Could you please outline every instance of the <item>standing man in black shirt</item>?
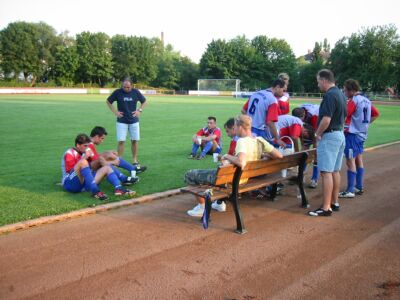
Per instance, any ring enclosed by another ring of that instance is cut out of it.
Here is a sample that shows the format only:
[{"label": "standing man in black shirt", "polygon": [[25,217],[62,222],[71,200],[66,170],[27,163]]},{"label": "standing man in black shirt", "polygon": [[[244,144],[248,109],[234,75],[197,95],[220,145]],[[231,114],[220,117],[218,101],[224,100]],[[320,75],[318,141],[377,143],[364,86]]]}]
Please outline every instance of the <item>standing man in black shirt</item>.
[{"label": "standing man in black shirt", "polygon": [[[128,78],[123,80],[122,87],[114,91],[108,98],[106,102],[110,110],[116,115],[117,119],[116,125],[118,145],[118,156],[122,158],[127,133],[129,131],[131,142],[131,148],[133,160],[133,165],[136,165],[137,172],[144,171],[145,167],[139,165],[137,157],[138,149],[138,142],[140,139],[140,135],[139,118],[146,104],[146,100],[139,90],[132,88],[132,81]],[[116,101],[117,103],[117,110],[112,103]],[[136,107],[139,101],[140,107]]]},{"label": "standing man in black shirt", "polygon": [[321,208],[309,212],[309,216],[331,216],[333,210],[339,210],[338,198],[340,185],[340,172],[345,145],[345,139],[343,131],[344,127],[344,122],[347,114],[346,109],[346,99],[344,95],[335,84],[335,79],[333,73],[327,69],[318,71],[317,78],[318,85],[321,91],[325,93],[319,109],[318,126],[317,130],[315,134],[317,142],[317,146],[318,168],[321,173],[323,192],[323,204]]}]

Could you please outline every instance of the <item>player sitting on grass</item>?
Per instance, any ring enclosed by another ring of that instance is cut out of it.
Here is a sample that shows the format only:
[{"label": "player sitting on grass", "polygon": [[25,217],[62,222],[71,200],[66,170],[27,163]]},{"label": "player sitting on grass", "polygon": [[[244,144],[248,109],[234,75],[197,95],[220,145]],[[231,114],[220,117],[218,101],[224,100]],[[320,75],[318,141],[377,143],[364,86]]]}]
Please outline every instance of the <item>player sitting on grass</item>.
[{"label": "player sitting on grass", "polygon": [[[192,138],[193,143],[192,148],[191,155],[190,153],[189,159],[197,158],[201,160],[205,158],[206,154],[221,153],[221,130],[217,126],[215,117],[208,117],[207,126],[199,130]],[[203,149],[202,150],[199,156],[195,156],[199,148]]]},{"label": "player sitting on grass", "polygon": [[[96,170],[102,166],[102,161],[98,159],[101,157],[104,158],[106,164],[110,165],[124,185],[128,185],[136,183],[140,179],[136,175],[136,173],[144,172],[147,167],[143,166],[138,170],[135,165],[130,164],[126,161],[118,156],[117,151],[107,151],[100,154],[96,151],[96,146],[101,144],[105,139],[107,135],[105,128],[97,126],[92,129],[90,136],[91,139],[90,148],[94,154],[91,159],[91,169]],[[126,176],[118,170],[115,166],[122,168],[130,172],[130,176]]]},{"label": "player sitting on grass", "polygon": [[380,115],[376,108],[372,105],[370,100],[359,92],[361,88],[357,80],[349,79],[344,82],[344,90],[345,94],[349,99],[347,103],[347,116],[345,120],[345,125],[344,129],[345,133],[345,149],[344,151],[346,159],[347,171],[347,189],[344,191],[339,193],[339,198],[354,198],[356,193],[360,195],[363,193],[363,187],[364,167],[362,158],[362,154],[364,151],[364,143],[367,138],[369,124],[370,124]]},{"label": "player sitting on grass", "polygon": [[100,167],[95,173],[90,167],[91,158],[93,154],[89,147],[91,140],[86,134],[78,134],[75,140],[75,147],[69,149],[64,153],[62,161],[62,185],[65,190],[69,192],[76,193],[84,191],[90,191],[93,197],[100,200],[106,200],[108,199],[107,195],[100,191],[98,185],[104,177],[115,187],[115,195],[134,195],[135,192],[124,188],[121,183],[116,174],[115,174],[110,166],[106,166]]}]

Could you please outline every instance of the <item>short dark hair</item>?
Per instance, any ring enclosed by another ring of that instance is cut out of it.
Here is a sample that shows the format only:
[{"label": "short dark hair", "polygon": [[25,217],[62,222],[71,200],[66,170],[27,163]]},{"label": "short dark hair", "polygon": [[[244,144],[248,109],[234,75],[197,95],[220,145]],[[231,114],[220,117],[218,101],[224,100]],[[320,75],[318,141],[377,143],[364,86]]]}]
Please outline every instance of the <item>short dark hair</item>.
[{"label": "short dark hair", "polygon": [[353,91],[357,92],[360,91],[361,88],[360,85],[358,81],[353,79],[349,79],[344,82],[344,87],[349,91]]},{"label": "short dark hair", "polygon": [[107,133],[105,128],[100,126],[97,126],[93,128],[90,134],[90,137],[93,137],[97,135],[100,136],[106,135],[109,133]]},{"label": "short dark hair", "polygon": [[210,116],[209,115],[208,120],[214,120],[212,121],[216,122],[216,117],[212,116]]},{"label": "short dark hair", "polygon": [[87,144],[91,142],[91,141],[89,136],[83,133],[79,134],[78,134],[75,139],[75,146],[78,145]]},{"label": "short dark hair", "polygon": [[292,111],[292,115],[301,119],[305,116],[305,109],[301,107],[296,107],[298,108],[294,108]]},{"label": "short dark hair", "polygon": [[235,123],[235,119],[233,118],[229,118],[231,119],[228,119],[224,125],[224,128],[232,129],[233,128]]},{"label": "short dark hair", "polygon": [[279,78],[275,80],[274,80],[272,84],[273,89],[274,88],[278,86],[281,88],[284,88],[286,84],[284,80]]},{"label": "short dark hair", "polygon": [[335,79],[334,75],[332,71],[328,69],[323,69],[319,71],[317,75],[319,78],[324,79],[332,83],[335,83]]},{"label": "short dark hair", "polygon": [[304,123],[303,126],[305,132],[307,133],[308,137],[307,139],[303,137],[304,142],[314,142],[315,138],[315,131],[313,127],[310,124]]}]

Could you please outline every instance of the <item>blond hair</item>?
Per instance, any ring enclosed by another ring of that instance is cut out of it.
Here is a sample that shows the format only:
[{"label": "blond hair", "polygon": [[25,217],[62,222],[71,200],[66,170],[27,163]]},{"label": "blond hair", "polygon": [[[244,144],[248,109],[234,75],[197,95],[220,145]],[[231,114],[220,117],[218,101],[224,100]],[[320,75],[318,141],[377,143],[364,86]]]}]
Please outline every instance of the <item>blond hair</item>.
[{"label": "blond hair", "polygon": [[241,126],[246,130],[252,129],[251,128],[252,124],[252,120],[251,117],[241,114],[243,115],[239,115],[235,118],[235,122],[236,126]]}]

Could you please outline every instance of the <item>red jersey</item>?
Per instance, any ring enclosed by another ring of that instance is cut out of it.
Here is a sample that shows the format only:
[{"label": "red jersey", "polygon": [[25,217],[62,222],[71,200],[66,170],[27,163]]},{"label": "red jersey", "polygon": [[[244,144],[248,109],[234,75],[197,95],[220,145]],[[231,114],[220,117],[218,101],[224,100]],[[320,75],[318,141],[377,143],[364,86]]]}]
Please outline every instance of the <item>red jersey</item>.
[{"label": "red jersey", "polygon": [[95,160],[99,159],[99,155],[96,149],[96,147],[94,143],[92,141],[89,145],[89,147],[93,153],[93,157],[92,155],[90,158],[91,161],[95,161]]},{"label": "red jersey", "polygon": [[234,156],[235,154],[235,150],[237,141],[239,137],[238,136],[234,136],[231,141],[230,144],[228,152],[228,154]]},{"label": "red jersey", "polygon": [[[300,118],[289,115],[280,115],[278,118],[277,128],[280,137],[287,136],[291,137],[292,138],[300,138],[302,133],[302,129],[303,123],[300,119]],[[289,139],[284,138],[283,141],[288,144],[290,144],[291,143]]]},{"label": "red jersey", "polygon": [[211,135],[215,135],[216,137],[215,142],[216,140],[217,144],[221,146],[221,130],[217,127],[213,129],[209,129],[208,127],[205,127],[201,129],[195,134],[198,136],[203,136],[207,137]]},{"label": "red jersey", "polygon": [[283,96],[279,98],[277,98],[278,102],[278,113],[279,115],[283,115],[288,114],[290,109],[289,98],[289,94],[285,92]]}]

